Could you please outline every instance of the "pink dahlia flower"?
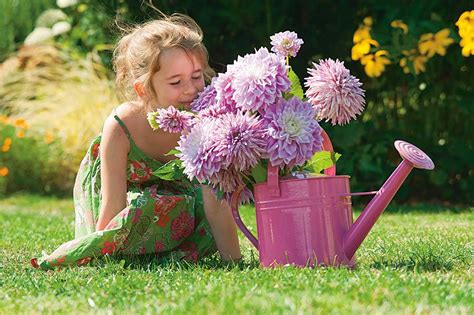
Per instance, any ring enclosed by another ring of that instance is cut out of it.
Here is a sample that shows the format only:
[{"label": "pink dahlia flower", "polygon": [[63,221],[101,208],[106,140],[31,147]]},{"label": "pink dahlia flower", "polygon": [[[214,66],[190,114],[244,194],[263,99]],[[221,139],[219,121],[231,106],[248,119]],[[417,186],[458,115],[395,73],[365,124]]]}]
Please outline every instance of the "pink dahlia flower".
[{"label": "pink dahlia flower", "polygon": [[217,94],[216,90],[214,86],[215,81],[215,77],[211,82],[203,91],[199,93],[198,97],[191,103],[191,107],[192,111],[197,112],[198,112],[215,104],[216,102],[215,98]]},{"label": "pink dahlia flower", "polygon": [[212,117],[216,118],[229,113],[234,114],[236,114],[238,110],[235,106],[235,102],[234,104],[229,104],[217,103],[213,105],[200,111],[199,114],[202,117]]},{"label": "pink dahlia flower", "polygon": [[178,143],[177,149],[181,152],[175,155],[180,158],[183,163],[184,168],[184,172],[188,177],[190,179],[196,178],[199,182],[203,183],[212,175],[221,169],[221,158],[212,152],[210,148],[212,142],[211,140],[212,136],[216,129],[215,126],[215,120],[204,118],[196,123],[189,132],[188,134],[182,135]]},{"label": "pink dahlia flower", "polygon": [[291,84],[287,74],[287,68],[283,59],[275,54],[271,53],[265,48],[261,48],[253,54],[249,54],[243,57],[239,57],[232,65],[228,66],[228,72],[232,75],[231,84],[233,91],[233,99],[237,104],[237,106],[245,110],[250,110],[256,112],[260,110],[264,111],[269,107],[274,105],[283,92],[287,92]]},{"label": "pink dahlia flower", "polygon": [[218,172],[213,174],[209,179],[209,181],[213,187],[218,188],[223,192],[228,193],[234,192],[239,186],[244,186],[244,182],[243,182],[241,173],[232,167],[227,169],[222,169]]},{"label": "pink dahlia flower", "polygon": [[284,31],[286,32],[281,32],[277,33],[270,37],[272,46],[271,50],[281,56],[285,57],[290,56],[295,57],[300,49],[301,45],[304,43],[302,39],[298,38],[297,33],[288,31]]},{"label": "pink dahlia flower", "polygon": [[213,80],[215,91],[215,99],[214,104],[206,108],[203,108],[199,113],[201,117],[214,117],[216,118],[227,113],[237,113],[237,104],[232,98],[234,92],[231,85],[232,79],[232,75],[228,73],[221,73]]},{"label": "pink dahlia flower", "polygon": [[[254,202],[254,198],[253,193],[251,190],[246,187],[245,187],[239,196],[238,205],[248,204],[249,203]],[[225,193],[224,192],[223,199],[227,201],[229,205],[231,204],[231,200],[233,192],[233,191]]]},{"label": "pink dahlia flower", "polygon": [[216,97],[216,101],[217,105],[221,108],[236,109],[236,104],[233,98],[234,90],[232,86],[233,76],[231,73],[227,72],[225,73],[220,73],[215,80]]},{"label": "pink dahlia flower", "polygon": [[148,120],[150,124],[154,130],[160,128],[167,132],[174,133],[181,133],[184,131],[189,131],[194,123],[194,115],[188,112],[177,110],[174,106],[170,106],[165,109],[159,109],[155,112],[148,113]]},{"label": "pink dahlia flower", "polygon": [[268,109],[264,116],[264,123],[267,129],[267,155],[272,165],[281,167],[285,165],[291,167],[297,165],[301,165],[307,160],[311,158],[314,153],[322,149],[322,144],[321,129],[315,118],[316,112],[314,108],[308,103],[301,101],[298,97],[294,97],[287,101],[282,98],[276,105]]},{"label": "pink dahlia flower", "polygon": [[229,113],[221,116],[216,120],[215,127],[215,132],[210,140],[212,143],[211,148],[212,152],[222,160],[222,167],[227,168],[232,167],[239,171],[244,171],[249,169],[256,165],[264,152],[266,147],[266,143],[264,138],[265,134],[265,129],[263,128],[262,121],[257,118],[246,113],[239,112],[235,114]]},{"label": "pink dahlia flower", "polygon": [[356,119],[356,115],[360,115],[364,108],[365,103],[364,96],[364,91],[361,87],[362,84],[355,76],[351,75],[349,70],[344,67],[344,63],[337,60],[327,59],[321,61],[319,64],[313,63],[314,68],[308,69],[309,77],[306,78],[305,86],[308,87],[306,94],[310,103],[315,107],[318,112],[318,117],[327,121],[330,120],[333,125],[337,124],[342,125],[346,124],[352,119]]}]

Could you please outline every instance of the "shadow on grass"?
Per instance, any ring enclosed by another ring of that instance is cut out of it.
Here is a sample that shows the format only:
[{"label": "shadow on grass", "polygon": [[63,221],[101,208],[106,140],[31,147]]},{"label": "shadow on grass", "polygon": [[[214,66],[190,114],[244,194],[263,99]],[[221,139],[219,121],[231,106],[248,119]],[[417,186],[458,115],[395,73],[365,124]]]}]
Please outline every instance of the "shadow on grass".
[{"label": "shadow on grass", "polygon": [[458,263],[455,259],[446,260],[436,259],[425,259],[420,260],[415,257],[408,257],[410,258],[399,260],[382,260],[373,262],[370,267],[378,269],[383,270],[387,268],[421,272],[448,271],[450,271],[454,269]]},{"label": "shadow on grass", "polygon": [[210,256],[199,259],[197,263],[189,262],[182,260],[175,260],[171,259],[167,261],[160,261],[155,254],[137,255],[123,255],[99,257],[95,259],[92,263],[94,266],[101,267],[110,263],[119,265],[126,269],[133,269],[137,270],[150,271],[165,268],[165,269],[184,270],[192,270],[198,268],[204,269],[225,270],[236,270],[234,269],[245,270],[259,268],[259,264],[258,257],[251,256],[250,259],[243,259],[239,261],[231,262],[227,262],[222,260],[217,253]]},{"label": "shadow on grass", "polygon": [[378,269],[386,269],[387,267],[397,269],[401,269],[419,272],[450,271],[454,269],[469,269],[472,259],[472,254],[468,248],[459,248],[449,250],[445,248],[435,248],[431,246],[418,246],[415,248],[406,247],[399,250],[398,253],[392,253],[388,255],[373,253],[372,255],[372,262],[368,266]]},{"label": "shadow on grass", "polygon": [[[163,268],[177,270],[192,270],[198,268],[202,269],[225,270],[242,270],[259,269],[261,268],[258,257],[252,256],[237,262],[226,262],[221,259],[218,254],[203,258],[196,263],[192,263],[181,260],[172,260],[164,262],[158,262],[155,255],[151,254],[150,255],[130,256],[117,256],[100,258],[95,260],[94,265],[99,266],[103,266],[109,263],[114,263],[120,265],[126,269],[130,269],[147,271],[151,271]],[[450,271],[456,268],[464,267],[469,268],[469,258],[466,254],[448,258],[443,255],[439,256],[433,253],[426,253],[412,252],[404,257],[395,258],[391,257],[389,258],[379,257],[368,264],[368,267],[383,270],[388,268],[419,272]],[[356,266],[355,271],[359,268]]]}]

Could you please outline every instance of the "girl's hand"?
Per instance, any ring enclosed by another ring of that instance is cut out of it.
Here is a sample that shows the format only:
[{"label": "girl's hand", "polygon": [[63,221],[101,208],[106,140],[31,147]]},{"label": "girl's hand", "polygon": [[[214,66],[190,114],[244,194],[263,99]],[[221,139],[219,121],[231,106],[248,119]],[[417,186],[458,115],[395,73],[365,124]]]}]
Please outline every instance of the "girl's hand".
[{"label": "girl's hand", "polygon": [[205,215],[210,225],[212,233],[216,242],[217,247],[223,260],[228,261],[233,261],[241,259],[241,255],[237,233],[237,228],[232,216],[230,207],[225,200],[218,201],[215,195],[212,191],[210,187],[202,185],[202,190],[204,205]]}]

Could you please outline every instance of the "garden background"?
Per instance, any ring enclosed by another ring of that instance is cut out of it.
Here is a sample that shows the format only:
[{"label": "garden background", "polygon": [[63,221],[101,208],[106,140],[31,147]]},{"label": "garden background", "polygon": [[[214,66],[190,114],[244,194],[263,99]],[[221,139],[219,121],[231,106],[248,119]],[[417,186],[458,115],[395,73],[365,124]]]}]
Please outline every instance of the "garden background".
[{"label": "garden background", "polygon": [[[358,119],[343,127],[321,122],[341,156],[338,162],[338,174],[350,174],[352,192],[378,189],[400,161],[392,142],[401,139],[417,145],[432,158],[436,166],[434,171],[413,171],[357,253],[357,268],[297,268],[290,266],[272,269],[260,268],[255,248],[239,234],[244,259],[238,264],[224,264],[217,254],[192,265],[184,263],[158,265],[153,256],[115,257],[93,260],[91,264],[62,271],[45,272],[31,268],[30,259],[44,250],[49,253],[75,236],[72,187],[77,168],[91,139],[101,131],[104,119],[121,100],[115,89],[111,61],[113,45],[120,34],[117,24],[141,22],[159,16],[152,8],[136,0],[0,0],[0,313],[191,313],[254,313],[258,314],[289,313],[364,313],[398,314],[443,313],[472,314],[473,286],[472,268],[474,229],[473,194],[474,188],[474,92],[474,8],[471,1],[422,0],[418,1],[357,1],[327,0],[309,1],[175,0],[153,1],[154,5],[166,13],[180,12],[192,16],[203,28],[212,66],[219,72],[235,59],[261,46],[271,47],[269,36],[279,31],[294,30],[305,42],[297,58],[290,60],[293,68],[302,80],[311,62],[324,58],[339,58],[361,81],[366,92],[367,109]],[[241,209],[243,219],[255,234],[255,209],[250,205]],[[367,198],[354,198],[356,218]]]},{"label": "garden background", "polygon": [[[220,72],[239,55],[244,55],[261,46],[269,47],[269,36],[279,31],[295,30],[305,42],[297,58],[291,61],[296,73],[303,79],[311,62],[324,58],[339,58],[361,80],[366,91],[367,108],[358,120],[343,127],[322,123],[342,157],[338,163],[338,173],[351,175],[352,191],[376,190],[401,160],[392,145],[395,140],[402,139],[421,147],[435,161],[436,169],[430,172],[414,171],[396,196],[396,202],[472,203],[474,184],[474,108],[472,51],[463,57],[460,30],[456,24],[462,13],[471,9],[469,1],[452,1],[447,11],[446,1],[236,1],[183,1],[154,1],[155,5],[166,13],[179,12],[191,15],[203,28],[212,66]],[[103,119],[121,101],[114,89],[111,59],[113,45],[120,33],[117,24],[141,22],[159,15],[149,6],[134,0],[87,0],[59,9],[55,0],[22,1],[0,0],[0,25],[3,30],[0,45],[0,108],[2,114],[0,124],[0,194],[10,194],[18,191],[69,196],[75,173],[91,138],[101,131]],[[38,32],[29,38],[30,43],[50,37],[39,45],[24,45],[25,38],[37,27],[52,28],[60,20],[53,33]],[[436,33],[448,29],[447,37],[425,43],[424,53],[420,52],[423,35]],[[62,7],[71,1],[57,1]]]}]

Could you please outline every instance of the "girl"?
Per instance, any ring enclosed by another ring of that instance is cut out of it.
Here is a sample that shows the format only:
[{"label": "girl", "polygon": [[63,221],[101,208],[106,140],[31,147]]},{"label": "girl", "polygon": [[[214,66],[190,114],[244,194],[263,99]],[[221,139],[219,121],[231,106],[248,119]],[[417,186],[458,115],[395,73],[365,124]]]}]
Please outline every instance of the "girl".
[{"label": "girl", "polygon": [[105,122],[102,134],[93,140],[81,164],[74,187],[74,201],[76,216],[75,239],[62,245],[51,254],[32,259],[32,265],[37,268],[52,269],[58,266],[81,265],[89,262],[95,256],[120,254],[131,255],[155,253],[160,261],[183,259],[195,261],[201,256],[215,252],[217,246],[223,260],[238,260],[241,256],[235,225],[229,207],[225,201],[218,201],[209,187],[195,187],[188,180],[164,181],[157,178],[151,172],[174,157],[164,155],[177,146],[179,135],[152,130],[147,121],[147,112],[159,107],[178,106],[188,107],[192,101],[204,87],[205,78],[209,79],[213,72],[208,65],[208,53],[202,42],[203,35],[201,29],[190,17],[176,14],[137,26],[120,40],[114,52],[114,64],[117,85],[130,101],[117,107]]}]

